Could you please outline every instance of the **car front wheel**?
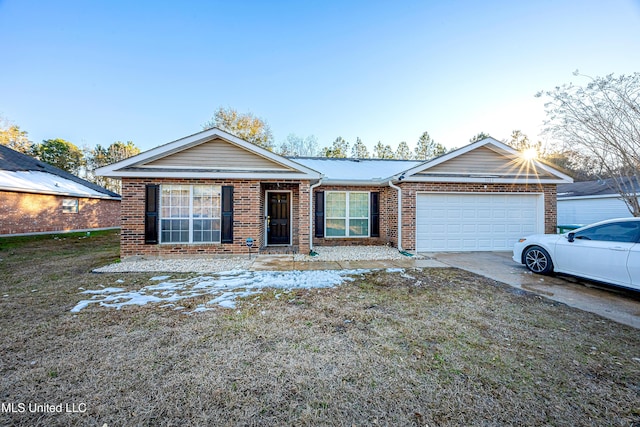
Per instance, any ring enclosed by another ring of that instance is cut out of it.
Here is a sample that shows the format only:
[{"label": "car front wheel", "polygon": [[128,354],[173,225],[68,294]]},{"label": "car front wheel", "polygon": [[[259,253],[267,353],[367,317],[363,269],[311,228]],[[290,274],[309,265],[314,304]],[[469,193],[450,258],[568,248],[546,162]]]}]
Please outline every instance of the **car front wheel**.
[{"label": "car front wheel", "polygon": [[524,258],[524,262],[528,269],[535,273],[540,274],[548,274],[552,272],[553,268],[552,260],[550,256],[546,250],[540,247],[536,246],[532,246],[525,251]]}]

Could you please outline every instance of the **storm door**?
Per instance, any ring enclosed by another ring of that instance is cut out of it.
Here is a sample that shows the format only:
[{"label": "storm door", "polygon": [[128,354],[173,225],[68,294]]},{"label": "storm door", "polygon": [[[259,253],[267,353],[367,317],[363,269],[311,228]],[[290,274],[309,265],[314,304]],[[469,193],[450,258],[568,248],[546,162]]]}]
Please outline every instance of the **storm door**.
[{"label": "storm door", "polygon": [[291,228],[290,219],[290,192],[267,192],[267,219],[266,223],[267,231],[267,245],[289,245]]}]

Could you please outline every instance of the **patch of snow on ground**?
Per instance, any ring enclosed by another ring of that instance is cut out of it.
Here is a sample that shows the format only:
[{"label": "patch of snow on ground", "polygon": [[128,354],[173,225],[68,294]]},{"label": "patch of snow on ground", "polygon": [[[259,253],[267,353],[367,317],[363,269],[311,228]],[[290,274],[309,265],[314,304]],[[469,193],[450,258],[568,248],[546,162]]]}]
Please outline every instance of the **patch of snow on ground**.
[{"label": "patch of snow on ground", "polygon": [[363,274],[369,270],[318,270],[314,271],[260,271],[256,272],[240,271],[223,272],[215,275],[200,276],[193,278],[168,280],[170,276],[151,277],[150,281],[158,282],[135,291],[126,291],[121,288],[108,288],[97,290],[86,290],[81,293],[94,295],[89,299],[78,302],[71,312],[76,313],[92,304],[119,309],[127,305],[144,305],[148,303],[162,303],[161,307],[171,307],[176,310],[184,308],[175,306],[175,302],[185,299],[206,295],[213,295],[213,299],[197,307],[191,313],[206,311],[213,305],[217,305],[227,308],[235,308],[237,298],[241,298],[261,293],[265,288],[289,290],[333,287],[355,279],[351,276]]}]

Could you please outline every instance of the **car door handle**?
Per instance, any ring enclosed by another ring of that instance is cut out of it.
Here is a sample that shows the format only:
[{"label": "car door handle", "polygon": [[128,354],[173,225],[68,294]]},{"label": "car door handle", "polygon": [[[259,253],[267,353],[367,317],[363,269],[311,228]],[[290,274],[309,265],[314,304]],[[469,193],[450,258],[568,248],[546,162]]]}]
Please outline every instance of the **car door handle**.
[{"label": "car door handle", "polygon": [[611,250],[618,251],[624,251],[628,249],[620,246],[615,246],[613,247],[608,248]]}]

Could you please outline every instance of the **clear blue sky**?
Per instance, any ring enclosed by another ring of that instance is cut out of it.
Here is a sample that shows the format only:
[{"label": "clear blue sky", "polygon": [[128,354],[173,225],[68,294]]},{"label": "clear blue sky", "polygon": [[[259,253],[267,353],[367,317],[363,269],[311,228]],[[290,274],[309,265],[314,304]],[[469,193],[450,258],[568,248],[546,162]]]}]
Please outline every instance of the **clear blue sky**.
[{"label": "clear blue sky", "polygon": [[81,147],[131,140],[144,150],[197,132],[220,105],[252,113],[270,123],[277,144],[291,132],[301,136],[315,135],[324,147],[340,136],[353,143],[358,135],[371,149],[378,140],[395,148],[403,139],[412,147],[424,130],[448,148],[465,145],[472,136],[482,131],[503,140],[516,128],[536,139],[544,118],[543,100],[534,97],[535,92],[580,79],[571,75],[576,68],[586,75],[625,74],[640,70],[640,0],[522,1],[188,1],[54,1],[0,0],[0,114],[26,130],[33,141],[61,137]]}]

